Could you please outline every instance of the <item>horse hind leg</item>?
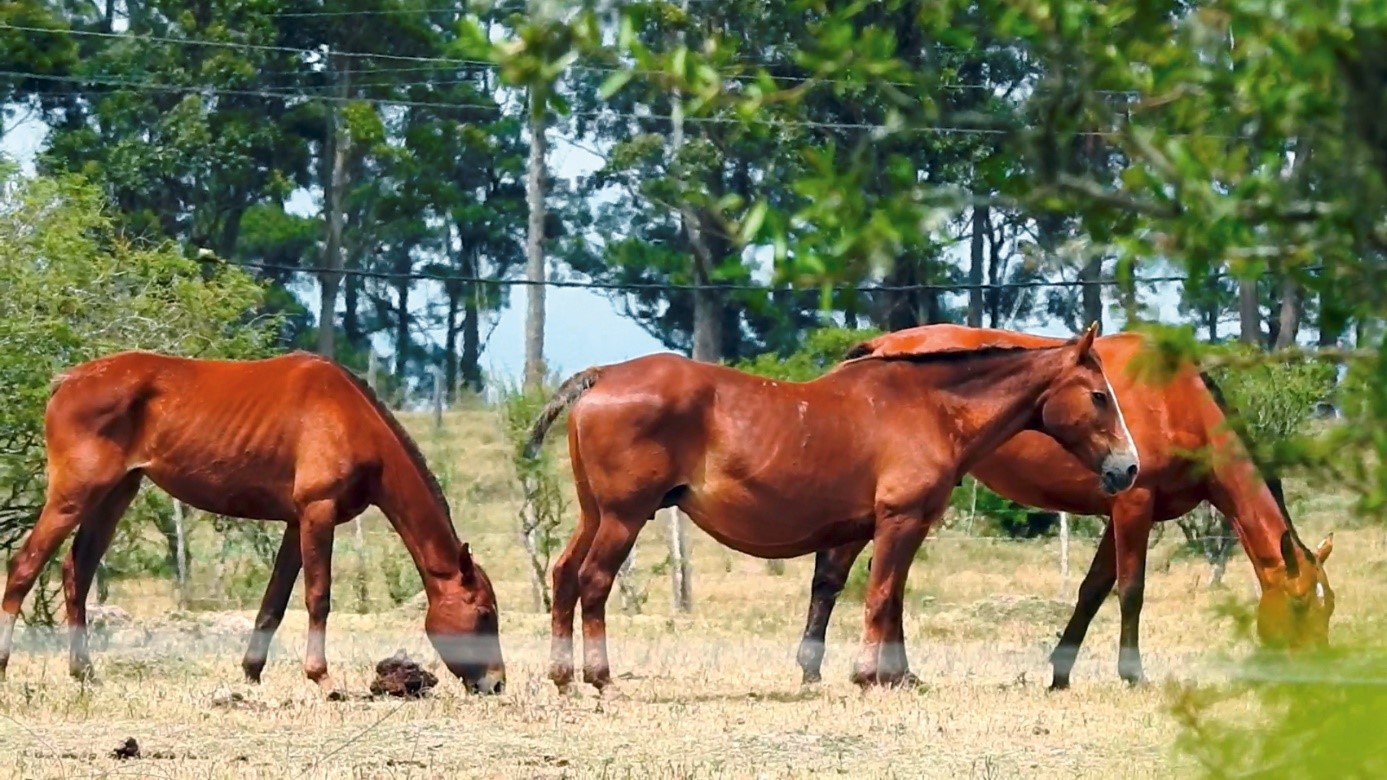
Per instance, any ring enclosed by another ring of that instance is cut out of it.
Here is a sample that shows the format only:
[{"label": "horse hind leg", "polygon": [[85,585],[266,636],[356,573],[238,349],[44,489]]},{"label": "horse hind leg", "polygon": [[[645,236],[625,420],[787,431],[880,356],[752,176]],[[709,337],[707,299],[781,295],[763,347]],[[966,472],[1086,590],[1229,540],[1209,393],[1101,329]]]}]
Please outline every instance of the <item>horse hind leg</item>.
[{"label": "horse hind leg", "polygon": [[852,565],[868,543],[864,541],[816,552],[811,591],[805,627],[797,654],[797,661],[803,672],[802,683],[807,686],[821,682],[821,669],[825,648],[827,627],[838,597],[845,586]]},{"label": "horse hind leg", "polygon": [[142,479],[141,472],[128,473],[81,522],[63,566],[63,582],[70,639],[70,674],[76,679],[87,680],[92,679],[92,667],[88,646],[87,615],[87,600],[97,566],[109,547],[120,521],[138,492]]},{"label": "horse hind leg", "polygon": [[286,527],[248,644],[242,663],[243,672],[248,682],[259,684],[267,658],[270,643],[284,616],[295,583],[302,568],[302,562],[299,527],[291,522]]},{"label": "horse hind leg", "polygon": [[64,455],[62,465],[80,463],[86,467],[82,473],[73,473],[62,467],[53,467],[58,456],[50,445],[50,479],[44,507],[38,520],[17,552],[11,557],[3,596],[0,600],[0,679],[3,679],[11,653],[14,627],[24,600],[31,590],[39,574],[61,544],[106,498],[128,473],[118,452],[95,451]]},{"label": "horse hind leg", "polygon": [[[549,677],[561,691],[566,691],[571,683],[574,675],[573,641],[574,621],[580,590],[580,570],[591,548],[600,524],[596,511],[584,507],[580,512],[578,525],[572,537],[553,565],[551,574],[552,590],[551,613],[551,644]],[[583,493],[580,487],[580,503],[584,503]]]},{"label": "horse hind leg", "polygon": [[605,693],[611,685],[610,665],[607,651],[605,610],[618,569],[629,555],[640,531],[653,510],[619,515],[603,511],[600,523],[579,573],[579,583],[582,611],[584,650],[584,681]]},{"label": "horse hind leg", "polygon": [[1074,610],[1051,656],[1053,671],[1051,690],[1063,690],[1069,687],[1071,673],[1090,624],[1116,581],[1116,558],[1113,523],[1110,519],[1105,529],[1088,571],[1079,587]]}]

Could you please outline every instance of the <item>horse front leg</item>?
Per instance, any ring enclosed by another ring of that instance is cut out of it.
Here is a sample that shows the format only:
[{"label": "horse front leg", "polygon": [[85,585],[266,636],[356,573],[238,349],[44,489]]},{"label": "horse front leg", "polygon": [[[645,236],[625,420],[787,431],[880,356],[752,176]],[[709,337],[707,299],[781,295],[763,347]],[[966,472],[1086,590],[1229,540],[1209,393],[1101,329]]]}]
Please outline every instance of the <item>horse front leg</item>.
[{"label": "horse front leg", "polygon": [[258,684],[265,666],[271,641],[282,621],[296,580],[302,567],[300,530],[297,524],[289,523],[286,527],[279,550],[276,555],[271,574],[242,662],[243,671],[248,682]]},{"label": "horse front leg", "polygon": [[325,635],[327,619],[330,611],[331,561],[336,515],[336,503],[332,500],[319,500],[305,505],[300,513],[299,530],[305,597],[308,616],[308,634],[303,668],[307,677],[318,685],[331,700],[341,697],[329,675],[325,652]]},{"label": "horse front leg", "polygon": [[815,684],[821,681],[821,666],[825,650],[827,626],[838,597],[845,586],[852,565],[868,542],[864,540],[821,551],[815,553],[815,566],[811,583],[811,591],[805,628],[797,654],[797,661],[803,672],[802,683],[806,685]]},{"label": "horse front leg", "polygon": [[1147,490],[1139,489],[1130,491],[1114,503],[1112,524],[1115,542],[1117,585],[1121,615],[1118,668],[1120,677],[1132,685],[1144,682],[1139,642],[1140,615],[1144,601],[1144,587],[1149,539],[1152,526],[1151,493]]},{"label": "horse front leg", "polygon": [[[910,566],[928,528],[925,513],[906,504],[879,502],[873,544],[873,557],[866,598],[864,634],[859,655],[854,665],[851,680],[862,687],[875,684],[898,685],[905,682],[908,672],[903,623],[904,592]],[[933,511],[930,515],[931,520],[939,514]]]}]

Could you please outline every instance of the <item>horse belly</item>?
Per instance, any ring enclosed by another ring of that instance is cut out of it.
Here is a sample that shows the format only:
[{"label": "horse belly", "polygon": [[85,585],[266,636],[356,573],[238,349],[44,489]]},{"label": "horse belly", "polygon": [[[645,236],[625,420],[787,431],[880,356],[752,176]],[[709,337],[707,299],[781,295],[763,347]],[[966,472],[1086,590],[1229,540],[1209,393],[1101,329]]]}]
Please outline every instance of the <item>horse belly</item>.
[{"label": "horse belly", "polygon": [[759,491],[746,488],[725,487],[717,490],[692,489],[680,500],[679,506],[699,528],[722,544],[741,553],[765,558],[786,558],[809,554],[817,550],[872,536],[873,523],[870,509],[862,511],[834,499],[816,500],[804,495],[783,494],[779,491]]},{"label": "horse belly", "polygon": [[292,521],[297,515],[292,498],[292,477],[286,479],[279,476],[249,473],[244,469],[228,469],[213,465],[197,468],[169,468],[156,463],[145,468],[145,473],[151,481],[175,498],[201,510],[226,516],[257,520]]}]

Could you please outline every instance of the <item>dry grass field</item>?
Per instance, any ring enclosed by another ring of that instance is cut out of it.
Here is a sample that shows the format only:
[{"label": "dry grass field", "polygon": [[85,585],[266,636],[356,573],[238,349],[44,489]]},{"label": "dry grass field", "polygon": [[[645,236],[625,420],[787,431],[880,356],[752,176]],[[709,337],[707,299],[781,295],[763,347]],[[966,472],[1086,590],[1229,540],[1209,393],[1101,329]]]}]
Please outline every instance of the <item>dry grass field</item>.
[{"label": "dry grass field", "polygon": [[[0,688],[0,776],[19,778],[80,777],[793,777],[841,774],[856,777],[1171,777],[1190,773],[1175,753],[1165,683],[1173,679],[1216,679],[1213,652],[1245,653],[1210,609],[1221,598],[1252,599],[1251,568],[1241,555],[1231,562],[1223,591],[1208,590],[1206,564],[1179,554],[1173,526],[1152,551],[1142,634],[1149,685],[1131,690],[1116,679],[1117,604],[1110,599],[1093,626],[1069,692],[1049,695],[1046,656],[1070,611],[1072,593],[1094,549],[1092,540],[1075,540],[1068,589],[1061,587],[1057,542],[1013,542],[965,536],[956,524],[933,536],[912,574],[907,631],[912,668],[928,685],[924,690],[861,693],[845,679],[861,624],[861,605],[845,599],[833,618],[822,686],[802,692],[794,655],[803,619],[812,561],[790,560],[780,575],[693,532],[695,610],[689,616],[670,613],[668,577],[656,570],[665,553],[664,527],[650,527],[638,545],[635,570],[648,595],[640,615],[622,615],[613,593],[609,643],[623,698],[604,702],[588,689],[563,698],[543,676],[547,657],[548,617],[532,610],[524,556],[515,536],[516,491],[511,485],[506,447],[492,412],[472,411],[451,414],[444,434],[430,434],[427,418],[406,418],[449,489],[460,534],[471,543],[498,586],[509,682],[502,697],[471,697],[441,667],[423,635],[419,608],[389,601],[385,581],[407,564],[400,543],[379,516],[367,515],[369,614],[353,591],[358,560],[349,525],[339,530],[328,652],[334,676],[354,697],[345,702],[325,702],[299,669],[306,635],[301,596],[297,590],[260,687],[241,683],[239,661],[260,587],[247,587],[243,608],[177,613],[168,581],[120,580],[106,602],[131,616],[93,644],[98,683],[85,687],[66,677],[66,651],[27,631]],[[1339,596],[1336,629],[1382,614],[1381,566],[1387,559],[1387,533],[1355,527],[1341,500],[1292,483],[1292,505],[1307,542],[1338,530],[1329,572]],[[416,701],[366,699],[374,662],[403,647],[443,678],[430,697]],[[119,762],[108,754],[128,736],[137,739],[144,757]],[[201,578],[216,570],[204,532],[194,563]]]}]

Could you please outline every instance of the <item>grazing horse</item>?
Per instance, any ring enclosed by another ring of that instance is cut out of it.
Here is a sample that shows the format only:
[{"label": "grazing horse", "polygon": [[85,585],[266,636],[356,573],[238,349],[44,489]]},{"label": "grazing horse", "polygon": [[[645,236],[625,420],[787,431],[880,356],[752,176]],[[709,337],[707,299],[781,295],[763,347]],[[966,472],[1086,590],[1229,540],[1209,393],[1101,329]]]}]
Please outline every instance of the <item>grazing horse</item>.
[{"label": "grazing horse", "polygon": [[[1093,617],[1116,582],[1121,613],[1119,675],[1133,684],[1143,679],[1138,640],[1149,534],[1154,522],[1178,518],[1206,500],[1227,516],[1254,566],[1261,591],[1257,617],[1258,636],[1266,645],[1293,648],[1326,643],[1335,598],[1322,566],[1332,550],[1332,534],[1312,553],[1292,528],[1278,478],[1264,481],[1226,424],[1223,401],[1211,379],[1187,364],[1165,385],[1142,384],[1126,369],[1145,343],[1139,334],[1121,333],[1098,338],[1093,348],[1101,356],[1141,458],[1141,470],[1133,488],[1115,496],[1104,490],[1084,464],[1042,433],[1024,430],[972,466],[971,475],[998,494],[1030,507],[1110,517],[1088,573],[1079,588],[1076,606],[1052,656],[1054,690],[1067,688],[1077,653]],[[1058,345],[1062,340],[1016,332],[933,324],[881,335],[850,350],[840,372],[866,354],[883,356],[1006,345],[1033,348]],[[807,622],[797,658],[807,684],[819,681],[827,622],[852,564],[865,546],[864,540],[817,552]],[[1212,451],[1214,458],[1201,460],[1197,451]]]},{"label": "grazing horse", "polygon": [[662,507],[677,506],[714,539],[740,552],[764,558],[790,558],[836,545],[872,538],[877,552],[868,590],[863,644],[851,677],[859,685],[898,683],[906,670],[902,617],[905,580],[913,555],[944,509],[957,478],[996,446],[1026,427],[1046,431],[1098,475],[1106,491],[1126,490],[1138,472],[1137,456],[1092,344],[1094,329],[1071,342],[1043,349],[992,348],[950,353],[867,355],[814,382],[774,382],[721,366],[663,353],[582,371],[565,382],[534,423],[525,453],[532,458],[557,417],[569,406],[568,441],[580,512],[578,528],[553,567],[551,678],[562,691],[573,681],[573,608],[582,598],[585,681],[602,690],[612,684],[605,637],[605,607],[616,572],[645,523]]},{"label": "grazing horse", "polygon": [[425,630],[447,667],[473,692],[501,692],[505,675],[498,633],[497,601],[489,578],[456,534],[443,492],[411,438],[365,383],[334,362],[304,352],[255,361],[197,360],[132,350],[80,364],[54,380],[45,415],[48,485],[43,513],[10,563],[0,617],[0,677],[8,662],[17,614],[41,569],[68,535],[77,532],[63,568],[72,675],[86,678],[91,672],[86,629],[86,600],[96,567],[145,476],[176,499],[208,512],[250,519],[285,522],[287,527],[243,666],[247,677],[258,683],[272,634],[280,623],[300,567],[304,571],[309,630],[304,670],[329,695],[335,694],[325,658],[324,636],[330,601],[331,555],[335,527],[356,517],[370,504],[379,507],[403,540],[419,571],[428,599]]}]

